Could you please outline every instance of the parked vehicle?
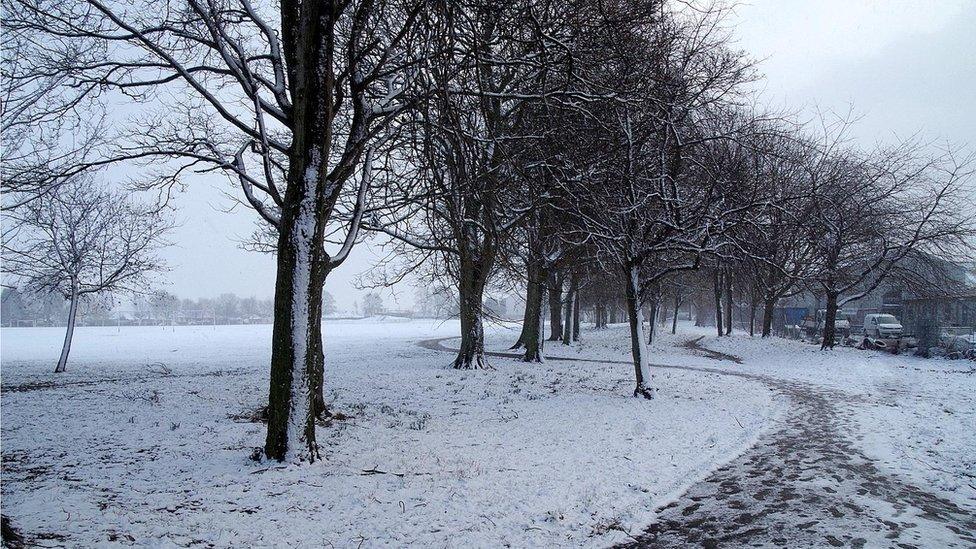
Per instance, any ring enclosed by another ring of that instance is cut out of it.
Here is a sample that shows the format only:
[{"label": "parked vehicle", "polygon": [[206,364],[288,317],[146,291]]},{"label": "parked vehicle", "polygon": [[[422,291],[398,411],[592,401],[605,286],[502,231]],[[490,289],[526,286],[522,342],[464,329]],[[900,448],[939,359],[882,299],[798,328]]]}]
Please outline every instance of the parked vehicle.
[{"label": "parked vehicle", "polygon": [[[809,337],[817,336],[823,333],[825,325],[826,309],[821,309],[816,312],[815,318],[808,316],[802,320],[801,327],[805,334]],[[835,340],[841,341],[847,338],[850,334],[850,322],[847,317],[842,312],[838,310],[835,317]]]},{"label": "parked vehicle", "polygon": [[903,326],[894,315],[878,313],[864,315],[863,336],[857,347],[865,349],[883,350],[897,354],[907,348],[913,348],[917,346],[917,339],[905,335]]},{"label": "parked vehicle", "polygon": [[904,329],[902,325],[895,316],[888,314],[867,314],[864,319],[864,336],[873,339],[900,339],[904,333]]}]

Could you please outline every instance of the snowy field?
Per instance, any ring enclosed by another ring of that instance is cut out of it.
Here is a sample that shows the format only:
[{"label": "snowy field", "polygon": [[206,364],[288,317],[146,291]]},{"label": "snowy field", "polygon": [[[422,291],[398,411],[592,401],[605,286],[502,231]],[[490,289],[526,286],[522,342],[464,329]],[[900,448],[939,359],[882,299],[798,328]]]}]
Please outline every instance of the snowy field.
[{"label": "snowy field", "polygon": [[[298,467],[251,460],[255,449],[263,444],[264,426],[251,419],[266,400],[271,326],[78,328],[67,374],[52,375],[63,332],[53,327],[2,330],[2,406],[3,512],[38,545],[386,547],[604,546],[626,539],[653,519],[654,509],[744,450],[783,413],[785,404],[760,383],[712,373],[657,370],[653,382],[660,389],[654,402],[632,399],[633,371],[628,365],[550,361],[544,365],[527,365],[503,358],[491,358],[494,371],[460,372],[448,368],[452,355],[417,347],[418,340],[456,335],[456,322],[390,321],[336,321],[325,324],[327,396],[333,409],[351,417],[318,427],[323,461]],[[550,348],[550,352],[626,356],[625,330],[618,326],[602,334],[586,331],[580,349]],[[659,348],[657,358],[714,366],[709,360]],[[492,348],[504,348],[517,334],[497,326],[489,337]]]}]

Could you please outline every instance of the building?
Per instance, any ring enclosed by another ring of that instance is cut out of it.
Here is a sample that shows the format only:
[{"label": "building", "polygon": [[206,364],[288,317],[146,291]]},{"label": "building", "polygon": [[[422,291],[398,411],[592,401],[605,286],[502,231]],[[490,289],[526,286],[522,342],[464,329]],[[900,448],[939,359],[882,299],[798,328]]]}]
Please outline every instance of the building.
[{"label": "building", "polygon": [[952,295],[914,296],[905,298],[902,311],[904,325],[909,328],[921,323],[931,323],[944,328],[971,328],[976,327],[976,290]]}]

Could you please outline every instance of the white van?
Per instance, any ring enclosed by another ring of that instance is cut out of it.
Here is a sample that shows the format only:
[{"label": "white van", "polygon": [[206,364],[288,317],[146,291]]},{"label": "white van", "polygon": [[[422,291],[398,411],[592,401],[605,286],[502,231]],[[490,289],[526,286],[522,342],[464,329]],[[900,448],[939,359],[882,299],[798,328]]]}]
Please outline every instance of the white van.
[{"label": "white van", "polygon": [[867,314],[864,318],[864,335],[869,338],[876,339],[898,339],[902,337],[904,330],[902,325],[895,316],[888,314]]}]

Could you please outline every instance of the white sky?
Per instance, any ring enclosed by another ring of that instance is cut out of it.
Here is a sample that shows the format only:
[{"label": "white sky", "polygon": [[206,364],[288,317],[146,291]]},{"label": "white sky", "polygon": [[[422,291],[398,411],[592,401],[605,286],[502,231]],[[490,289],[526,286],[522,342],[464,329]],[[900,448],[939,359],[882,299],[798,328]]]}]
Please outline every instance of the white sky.
[{"label": "white sky", "polygon": [[[945,139],[956,145],[976,146],[976,29],[976,0],[754,0],[738,5],[733,20],[740,47],[762,62],[759,69],[766,75],[764,95],[772,105],[810,111],[815,108],[847,112],[851,106],[863,117],[855,136],[868,144],[919,133],[927,139]],[[253,212],[239,208],[233,213],[222,212],[231,205],[221,192],[235,192],[228,182],[194,180],[176,202],[182,224],[172,236],[175,246],[164,253],[173,269],[167,275],[170,290],[182,297],[210,297],[226,291],[245,296],[269,297],[273,296],[275,267],[272,257],[240,250],[237,243],[253,231]],[[367,244],[356,248],[348,261],[330,275],[326,287],[336,298],[340,308],[348,308],[365,293],[354,288],[353,281],[358,274],[368,269],[380,253]],[[402,304],[410,304],[413,288],[398,288]],[[388,305],[397,305],[387,296]]]}]

